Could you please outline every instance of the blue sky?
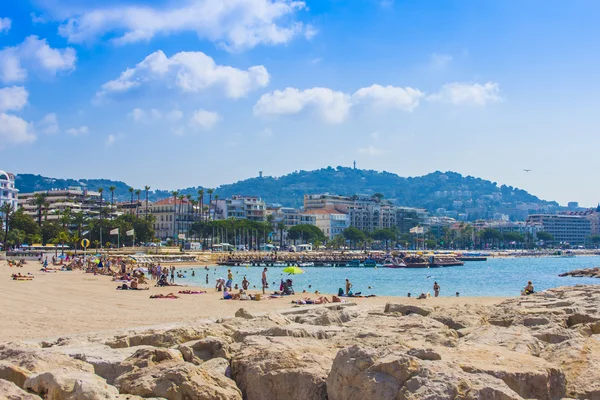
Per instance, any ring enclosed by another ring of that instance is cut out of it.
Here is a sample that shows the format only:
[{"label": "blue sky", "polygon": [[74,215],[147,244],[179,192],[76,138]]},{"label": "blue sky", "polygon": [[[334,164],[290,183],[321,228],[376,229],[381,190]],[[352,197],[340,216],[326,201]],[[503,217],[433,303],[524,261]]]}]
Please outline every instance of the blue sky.
[{"label": "blue sky", "polygon": [[183,1],[7,0],[0,9],[0,167],[16,173],[36,173],[56,177],[99,177],[123,180],[134,186],[167,189],[200,185],[210,187],[258,175],[259,169],[270,175],[341,165],[389,171],[403,176],[420,175],[437,170],[452,170],[525,189],[545,199],[595,205],[600,199],[593,177],[598,169],[600,85],[598,77],[600,26],[597,22],[600,6],[597,1],[488,1],[466,0],[425,2],[417,0],[189,0]]}]

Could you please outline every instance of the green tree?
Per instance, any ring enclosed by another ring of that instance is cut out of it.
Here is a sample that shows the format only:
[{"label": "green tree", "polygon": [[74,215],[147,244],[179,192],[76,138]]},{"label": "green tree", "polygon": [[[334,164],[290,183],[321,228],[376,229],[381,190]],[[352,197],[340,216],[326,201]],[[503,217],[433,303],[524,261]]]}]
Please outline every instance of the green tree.
[{"label": "green tree", "polygon": [[484,242],[488,244],[492,244],[492,245],[503,239],[503,235],[502,234],[499,230],[491,228],[487,228],[481,231],[481,239],[485,241]]},{"label": "green tree", "polygon": [[145,191],[145,197],[146,201],[145,206],[145,215],[147,219],[148,213],[149,193],[149,192],[151,188],[150,186],[146,185],[144,189]]},{"label": "green tree", "polygon": [[0,212],[3,216],[5,227],[3,246],[3,251],[7,249],[8,236],[9,228],[14,211],[14,207],[12,203],[6,202],[0,208]]},{"label": "green tree", "polygon": [[34,204],[35,205],[37,209],[38,221],[38,225],[41,226],[42,224],[42,210],[48,206],[48,202],[47,201],[48,195],[45,193],[36,193],[33,198]]},{"label": "green tree", "polygon": [[360,241],[364,241],[366,238],[366,236],[364,232],[354,227],[350,227],[345,229],[342,233],[342,234],[346,240],[349,240],[352,244],[352,248],[356,248],[356,243]]},{"label": "green tree", "polygon": [[373,231],[370,235],[374,240],[383,241],[385,242],[385,246],[387,250],[388,249],[388,245],[390,241],[392,241],[396,239],[396,235],[394,231],[391,230],[386,228],[387,229],[382,229]]},{"label": "green tree", "polygon": [[295,241],[301,239],[302,243],[313,242],[316,240],[323,242],[327,239],[326,238],[322,231],[317,227],[313,225],[305,224],[302,224],[291,227],[287,232],[289,238]]},{"label": "green tree", "polygon": [[141,191],[142,190],[138,189],[134,191],[137,197],[136,210],[135,212],[136,216],[139,216],[139,209],[140,199]]},{"label": "green tree", "polygon": [[540,240],[546,242],[550,242],[554,241],[554,237],[553,235],[549,233],[544,231],[541,231],[536,234],[538,240]]}]

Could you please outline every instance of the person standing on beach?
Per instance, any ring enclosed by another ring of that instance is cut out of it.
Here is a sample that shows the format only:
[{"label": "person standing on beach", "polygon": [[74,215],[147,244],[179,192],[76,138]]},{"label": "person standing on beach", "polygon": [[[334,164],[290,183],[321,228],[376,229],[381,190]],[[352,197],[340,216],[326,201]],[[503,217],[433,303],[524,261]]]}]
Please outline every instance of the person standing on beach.
[{"label": "person standing on beach", "polygon": [[173,266],[171,266],[170,271],[170,283],[174,283],[175,281],[175,267]]},{"label": "person standing on beach", "polygon": [[207,272],[206,277],[206,283],[208,286],[209,280],[209,275]]},{"label": "person standing on beach", "polygon": [[347,277],[346,279],[346,291],[345,289],[346,296],[348,296],[353,285],[351,283]]},{"label": "person standing on beach", "polygon": [[265,288],[268,288],[267,271],[267,267],[265,267],[262,273],[262,291],[264,295],[265,293]]},{"label": "person standing on beach", "polygon": [[434,289],[434,296],[437,297],[439,296],[440,288],[440,287],[437,282],[434,282],[433,291]]},{"label": "person standing on beach", "polygon": [[247,279],[245,275],[242,282],[242,287],[244,291],[248,290],[249,285],[249,281]]}]

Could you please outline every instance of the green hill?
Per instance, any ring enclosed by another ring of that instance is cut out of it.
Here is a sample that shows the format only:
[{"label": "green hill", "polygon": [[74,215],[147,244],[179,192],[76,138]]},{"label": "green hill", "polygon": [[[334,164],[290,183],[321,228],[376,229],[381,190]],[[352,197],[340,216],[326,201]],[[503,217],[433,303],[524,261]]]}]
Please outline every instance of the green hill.
[{"label": "green hill", "polygon": [[[510,215],[512,219],[519,219],[527,216],[527,210],[541,207],[551,211],[559,207],[557,203],[543,200],[523,190],[509,186],[499,186],[493,182],[452,172],[436,172],[418,177],[401,177],[392,173],[339,167],[335,168],[330,167],[312,171],[298,171],[279,177],[270,177],[254,178],[223,185],[214,190],[222,198],[238,194],[262,197],[265,201],[292,207],[302,207],[304,194],[315,193],[326,193],[342,195],[372,195],[376,193],[382,193],[386,199],[397,205],[425,208],[433,212],[443,208],[450,217],[462,213],[469,213],[469,219],[480,218],[491,218],[493,213],[502,213]],[[116,186],[115,197],[119,202],[129,200],[128,186],[125,182],[102,179],[85,179],[79,180],[50,178],[29,174],[18,174],[16,182],[18,189],[22,192],[27,192],[72,186],[84,186],[93,191],[102,186],[109,199],[108,187],[112,185]],[[167,197],[174,188],[167,190],[153,190],[150,194],[151,201]],[[190,194],[196,197],[199,187],[179,189],[181,194]],[[205,194],[205,202],[209,198]]]}]

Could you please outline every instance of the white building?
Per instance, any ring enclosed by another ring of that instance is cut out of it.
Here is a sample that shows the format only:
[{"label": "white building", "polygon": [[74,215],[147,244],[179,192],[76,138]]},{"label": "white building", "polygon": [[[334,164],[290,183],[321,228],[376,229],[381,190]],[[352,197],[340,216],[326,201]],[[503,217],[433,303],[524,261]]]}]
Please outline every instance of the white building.
[{"label": "white building", "polygon": [[164,240],[169,238],[177,241],[180,235],[185,235],[185,238],[189,238],[193,223],[199,220],[198,207],[191,204],[187,199],[181,200],[169,197],[149,205],[149,213],[155,217],[154,228],[156,237]]},{"label": "white building", "polygon": [[261,199],[257,197],[245,196],[233,196],[233,198],[213,200],[213,204],[216,204],[216,214],[214,218],[219,220],[234,219],[247,219],[252,221],[263,222],[266,220],[266,203]]},{"label": "white building", "polygon": [[10,173],[0,170],[0,207],[6,203],[12,204],[14,209],[18,208],[17,207],[18,197],[18,191],[15,187],[15,178],[14,174]]},{"label": "white building", "polygon": [[314,215],[316,218],[316,226],[323,231],[323,232],[328,239],[332,239],[336,236],[342,234],[344,230],[350,226],[349,214],[345,212],[330,208],[314,208],[306,210],[303,214],[308,215]]},{"label": "white building", "polygon": [[[12,204],[14,210],[16,210],[18,201],[18,191],[15,187],[15,178],[14,174],[10,173],[0,170],[0,207],[7,203]],[[3,222],[0,226],[0,228],[4,228],[4,215],[0,210],[0,216]]]},{"label": "white building", "polygon": [[[96,191],[92,191],[79,187],[70,187],[66,189],[42,191],[38,191],[31,193],[24,193],[19,196],[18,203],[25,213],[35,218],[38,216],[38,207],[35,203],[35,194],[45,194],[47,206],[43,210],[45,220],[56,220],[60,218],[60,214],[69,208],[74,213],[83,212],[91,216],[99,215],[101,209],[101,197],[100,193]],[[107,203],[103,200],[102,205],[106,207]]]}]

